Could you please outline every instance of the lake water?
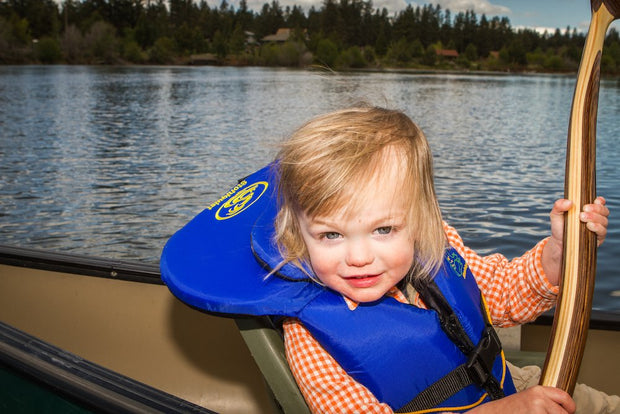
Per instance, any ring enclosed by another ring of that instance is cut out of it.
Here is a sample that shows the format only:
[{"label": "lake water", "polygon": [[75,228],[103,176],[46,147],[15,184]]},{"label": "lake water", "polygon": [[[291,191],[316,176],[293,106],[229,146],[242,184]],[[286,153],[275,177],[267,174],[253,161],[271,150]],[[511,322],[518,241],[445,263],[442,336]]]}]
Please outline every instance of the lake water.
[{"label": "lake water", "polygon": [[[562,196],[567,128],[575,76],[370,73],[339,74],[319,71],[206,67],[138,67],[0,66],[0,243],[66,252],[156,263],[167,238],[242,177],[271,161],[278,142],[307,118],[362,101],[402,109],[423,128],[434,152],[437,189],[445,218],[458,229],[467,244],[483,254],[498,251],[510,257],[519,255],[549,233],[548,213],[554,200]],[[609,236],[599,251],[594,308],[620,313],[620,283],[617,275],[620,262],[620,151],[616,142],[620,112],[620,81],[604,79],[601,84],[597,145],[598,193],[605,196],[612,211]]]}]

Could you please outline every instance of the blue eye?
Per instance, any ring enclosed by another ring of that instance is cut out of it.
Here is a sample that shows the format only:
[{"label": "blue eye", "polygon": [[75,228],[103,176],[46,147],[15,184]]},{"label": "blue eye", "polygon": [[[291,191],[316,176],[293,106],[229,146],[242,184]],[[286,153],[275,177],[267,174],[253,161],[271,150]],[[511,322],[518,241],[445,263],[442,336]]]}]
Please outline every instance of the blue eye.
[{"label": "blue eye", "polygon": [[385,227],[380,227],[376,229],[376,232],[381,235],[386,235],[391,233],[393,229],[393,227],[391,226],[383,226]]},{"label": "blue eye", "polygon": [[322,234],[322,238],[324,238],[330,240],[334,240],[340,237],[340,234],[336,232],[326,232]]}]

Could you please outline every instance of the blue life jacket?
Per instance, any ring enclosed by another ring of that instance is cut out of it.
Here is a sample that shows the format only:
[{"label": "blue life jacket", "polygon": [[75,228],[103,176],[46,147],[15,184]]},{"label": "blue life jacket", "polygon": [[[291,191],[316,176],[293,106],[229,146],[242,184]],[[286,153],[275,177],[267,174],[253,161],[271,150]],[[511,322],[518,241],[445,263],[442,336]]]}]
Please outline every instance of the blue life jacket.
[{"label": "blue life jacket", "polygon": [[[484,306],[475,280],[456,251],[450,249],[446,254],[446,259],[441,271],[434,277],[434,282],[445,299],[467,336],[464,340],[468,349],[465,353],[450,338],[443,328],[437,311],[424,309],[399,302],[390,296],[371,303],[360,303],[354,311],[350,310],[341,295],[326,288],[296,315],[318,341],[338,362],[349,375],[372,391],[379,401],[386,402],[395,410],[400,409],[434,383],[438,383],[427,398],[434,399],[433,407],[442,407],[446,410],[465,410],[491,399],[489,392],[493,393],[494,398],[507,394],[515,392],[499,343],[492,328],[486,322]],[[486,341],[497,341],[484,364],[488,364],[496,381],[494,390],[488,390],[481,384],[489,378],[472,379],[470,369],[474,371],[485,367],[467,368],[468,364],[482,363],[470,357],[477,345]],[[441,401],[436,400],[439,388],[445,390],[448,384],[460,375],[468,378],[458,386],[464,388],[446,396]],[[429,407],[417,402],[411,406],[417,410]],[[456,265],[465,271],[458,273]],[[450,374],[450,379],[441,380]]]},{"label": "blue life jacket", "polygon": [[341,295],[310,280],[307,273],[289,263],[267,278],[268,270],[275,268],[282,259],[273,241],[273,222],[276,214],[275,169],[268,166],[243,180],[226,194],[208,207],[169,239],[162,253],[161,262],[162,278],[173,294],[190,305],[207,311],[228,314],[284,316],[299,318],[307,329],[353,378],[365,386],[381,401],[402,412],[426,410],[438,407],[452,411],[466,410],[490,399],[512,394],[515,390],[496,335],[488,320],[488,314],[478,287],[464,261],[453,248],[447,249],[443,266],[432,282],[418,290],[429,309],[423,309],[385,297],[373,303],[360,303],[354,311],[350,311]]}]

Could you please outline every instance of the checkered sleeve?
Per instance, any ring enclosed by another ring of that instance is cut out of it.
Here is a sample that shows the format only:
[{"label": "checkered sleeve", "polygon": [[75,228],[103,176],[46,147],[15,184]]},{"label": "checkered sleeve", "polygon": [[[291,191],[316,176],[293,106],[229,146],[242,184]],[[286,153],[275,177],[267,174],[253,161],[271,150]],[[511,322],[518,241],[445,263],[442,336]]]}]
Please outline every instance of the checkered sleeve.
[{"label": "checkered sleeve", "polygon": [[525,323],[533,320],[542,313],[555,305],[557,296],[558,288],[549,284],[542,267],[542,250],[549,239],[544,239],[522,256],[511,260],[498,253],[483,257],[478,255],[472,250],[466,247],[455,229],[444,223],[444,228],[450,244],[464,257],[476,280],[487,302],[494,325],[505,327]]},{"label": "checkered sleeve", "polygon": [[347,374],[333,358],[316,340],[307,330],[298,319],[290,318],[283,323],[286,355],[289,365],[299,387],[312,413],[334,414],[341,413],[393,413],[388,404],[380,403],[370,391]]}]

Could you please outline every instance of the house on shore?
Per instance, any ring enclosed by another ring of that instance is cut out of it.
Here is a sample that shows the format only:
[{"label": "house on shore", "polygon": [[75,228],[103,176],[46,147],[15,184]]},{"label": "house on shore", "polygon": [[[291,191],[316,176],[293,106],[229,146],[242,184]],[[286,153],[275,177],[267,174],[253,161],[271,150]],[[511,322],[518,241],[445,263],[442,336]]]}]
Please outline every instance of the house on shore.
[{"label": "house on shore", "polygon": [[439,57],[450,59],[455,59],[459,57],[459,54],[457,50],[453,49],[436,49],[436,55]]},{"label": "house on shore", "polygon": [[273,42],[274,43],[283,43],[287,41],[290,37],[292,34],[292,29],[288,28],[279,28],[275,34],[268,35],[263,37],[261,40],[265,43]]},{"label": "house on shore", "polygon": [[284,43],[292,38],[297,35],[297,36],[301,35],[306,39],[308,39],[307,32],[305,29],[300,33],[294,29],[288,28],[278,28],[275,34],[265,36],[261,39],[261,43]]}]

